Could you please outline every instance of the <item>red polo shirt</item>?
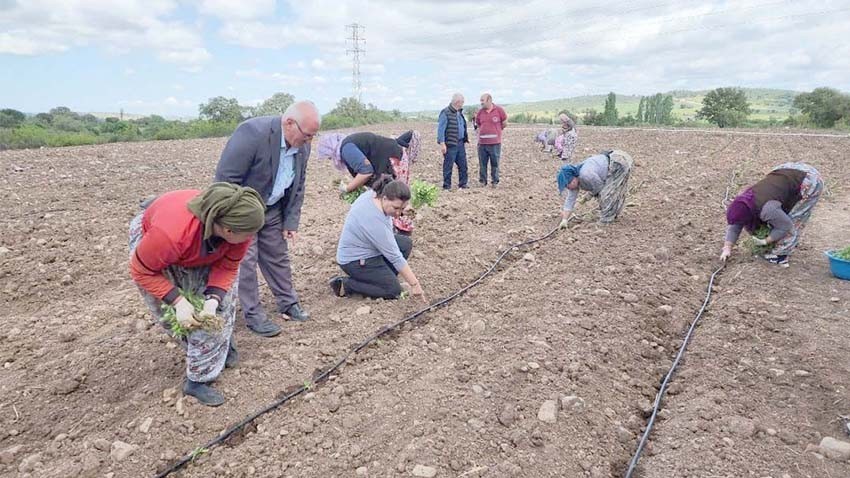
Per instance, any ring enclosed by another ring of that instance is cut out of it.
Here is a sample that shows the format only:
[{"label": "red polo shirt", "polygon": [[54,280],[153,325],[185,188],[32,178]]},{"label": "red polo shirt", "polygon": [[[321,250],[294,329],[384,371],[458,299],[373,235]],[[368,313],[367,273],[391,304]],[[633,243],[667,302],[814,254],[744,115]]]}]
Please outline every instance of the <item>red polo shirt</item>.
[{"label": "red polo shirt", "polygon": [[187,208],[188,202],[199,194],[199,190],[180,190],[164,194],[158,198],[145,210],[142,222],[143,236],[130,259],[130,273],[136,283],[151,294],[167,303],[173,302],[179,294],[178,289],[162,274],[166,268],[173,265],[188,268],[210,266],[206,292],[216,294],[222,297],[231,286],[236,276],[239,264],[251,244],[251,240],[238,244],[231,244],[219,238],[203,241],[204,224]]},{"label": "red polo shirt", "polygon": [[489,112],[482,108],[476,113],[475,120],[478,127],[478,132],[479,144],[485,145],[494,144],[501,144],[502,132],[507,121],[507,116],[505,111],[499,105],[494,105],[491,111]]}]

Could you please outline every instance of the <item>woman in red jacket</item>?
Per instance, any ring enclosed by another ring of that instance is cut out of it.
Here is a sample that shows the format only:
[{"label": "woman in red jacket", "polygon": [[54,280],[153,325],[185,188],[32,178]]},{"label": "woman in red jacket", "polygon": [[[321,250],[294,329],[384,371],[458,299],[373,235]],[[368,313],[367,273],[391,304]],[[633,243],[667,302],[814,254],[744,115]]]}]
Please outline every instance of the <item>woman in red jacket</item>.
[{"label": "woman in red jacket", "polygon": [[[224,402],[223,396],[209,385],[225,367],[235,365],[237,358],[235,347],[231,338],[235,316],[235,303],[238,267],[250,244],[253,236],[264,224],[264,204],[259,194],[252,189],[227,183],[215,183],[204,191],[184,190],[169,192],[157,198],[132,220],[129,235],[131,276],[140,289],[145,302],[157,320],[169,330],[162,320],[164,303],[174,307],[177,322],[190,333],[180,342],[185,346],[187,355],[186,380],[183,389],[184,393],[195,397],[204,405],[217,406]],[[223,319],[223,329],[214,331],[199,328],[199,319],[217,315]],[[205,297],[203,310],[198,313],[180,291],[188,291]]]}]

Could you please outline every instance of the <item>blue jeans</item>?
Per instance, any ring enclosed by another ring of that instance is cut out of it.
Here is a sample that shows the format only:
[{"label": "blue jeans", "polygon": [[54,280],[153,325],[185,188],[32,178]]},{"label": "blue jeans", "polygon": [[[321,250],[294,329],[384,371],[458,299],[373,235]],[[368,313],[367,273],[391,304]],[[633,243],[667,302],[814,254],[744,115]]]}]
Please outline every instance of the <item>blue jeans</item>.
[{"label": "blue jeans", "polygon": [[468,181],[467,158],[464,142],[454,146],[447,146],[447,150],[444,156],[443,167],[443,189],[451,189],[451,181],[453,169],[453,165],[457,164],[459,180],[458,184],[460,188],[466,187]]},{"label": "blue jeans", "polygon": [[492,184],[497,185],[499,182],[499,164],[501,149],[501,145],[497,144],[483,145],[479,144],[478,147],[479,169],[479,182],[485,186],[487,183],[487,178],[488,162],[491,169],[491,174]]}]

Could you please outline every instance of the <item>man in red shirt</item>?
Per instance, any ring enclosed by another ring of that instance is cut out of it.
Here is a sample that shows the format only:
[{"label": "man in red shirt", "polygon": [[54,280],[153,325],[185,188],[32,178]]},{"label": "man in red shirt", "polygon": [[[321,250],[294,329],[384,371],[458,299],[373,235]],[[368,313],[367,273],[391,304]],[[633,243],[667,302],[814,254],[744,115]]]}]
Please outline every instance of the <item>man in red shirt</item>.
[{"label": "man in red shirt", "polygon": [[[236,362],[236,349],[231,337],[236,313],[237,272],[256,232],[262,228],[265,220],[265,206],[259,194],[253,189],[226,183],[215,183],[204,191],[192,190],[172,191],[159,196],[131,221],[129,234],[130,256],[130,273],[154,317],[171,333],[172,327],[164,321],[164,304],[174,308],[176,322],[187,334],[180,340],[186,351],[186,379],[182,390],[210,407],[220,405],[224,400],[223,396],[209,385],[220,373],[225,366],[232,367]],[[222,318],[221,331],[201,328],[201,321],[217,316]],[[184,295],[190,293],[205,297],[202,310],[198,311]]]},{"label": "man in red shirt", "polygon": [[507,115],[503,108],[493,103],[492,96],[488,93],[484,93],[480,99],[481,108],[476,114],[474,120],[474,127],[478,132],[479,181],[483,186],[487,186],[487,172],[489,163],[491,171],[491,183],[494,188],[499,182],[499,164],[501,152],[501,143],[502,131],[507,123]]}]

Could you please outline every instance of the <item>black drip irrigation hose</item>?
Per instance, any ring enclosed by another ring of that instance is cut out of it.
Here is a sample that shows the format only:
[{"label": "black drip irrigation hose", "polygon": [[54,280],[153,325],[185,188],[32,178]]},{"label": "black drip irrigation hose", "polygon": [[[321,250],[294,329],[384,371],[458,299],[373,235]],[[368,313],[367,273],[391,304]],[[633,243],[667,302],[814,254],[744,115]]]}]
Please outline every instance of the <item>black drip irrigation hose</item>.
[{"label": "black drip irrigation hose", "polygon": [[[631,478],[636,470],[637,465],[650,435],[659,411],[662,400],[667,390],[669,382],[678,367],[680,362],[691,339],[694,331],[707,307],[711,298],[712,290],[716,277],[725,267],[726,263],[724,262],[712,274],[709,281],[704,301],[694,320],[693,320],[671,367],[665,376],[657,393],[651,415],[640,441],[637,449],[630,462],[624,478]],[[733,168],[726,188],[724,198],[721,202],[721,206],[725,209],[729,203],[731,190],[737,173]],[[719,152],[725,149],[728,144],[717,152]]]},{"label": "black drip irrigation hose", "polygon": [[381,337],[429,312],[445,305],[479,284],[487,277],[492,274],[507,254],[513,250],[543,241],[551,237],[558,231],[559,227],[556,227],[543,236],[513,245],[504,250],[487,270],[474,281],[456,292],[404,318],[393,324],[383,327],[339,358],[334,364],[296,389],[277,399],[258,411],[248,416],[236,424],[230,427],[214,439],[186,455],[171,465],[165,470],[157,474],[155,478],[163,478],[181,469],[189,463],[195,460],[200,451],[206,452],[213,447],[220,444],[258,418],[278,408],[289,401],[311,389],[314,385],[326,381],[332,373],[339,369],[352,355],[357,353],[371,344]]},{"label": "black drip irrigation hose", "polygon": [[670,369],[665,376],[657,393],[651,415],[636,451],[630,462],[625,478],[631,478],[636,469],[639,460],[651,432],[669,383],[679,364],[692,337],[694,331],[710,300],[713,286],[716,277],[725,267],[725,263],[717,268],[711,276],[707,289],[706,297],[699,311],[691,324],[682,344]]}]

